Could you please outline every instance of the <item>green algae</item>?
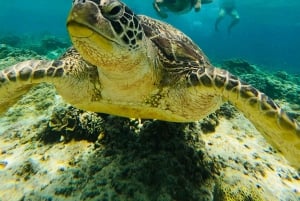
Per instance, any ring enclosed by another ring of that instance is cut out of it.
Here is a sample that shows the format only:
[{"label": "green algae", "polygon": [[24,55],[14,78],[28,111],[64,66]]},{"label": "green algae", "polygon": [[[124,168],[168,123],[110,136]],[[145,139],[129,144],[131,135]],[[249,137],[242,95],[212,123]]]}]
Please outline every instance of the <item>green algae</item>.
[{"label": "green algae", "polygon": [[237,186],[233,186],[220,181],[220,182],[216,184],[214,192],[214,201],[262,201],[266,200],[262,198],[261,193],[257,187],[251,186],[246,186],[248,187],[241,185]]},{"label": "green algae", "polygon": [[211,178],[217,173],[217,169],[212,161],[202,152],[203,146],[198,136],[199,131],[197,126],[192,124],[178,124],[155,121],[145,121],[139,133],[134,132],[139,129],[133,126],[138,124],[129,119],[104,115],[102,117],[105,136],[96,142],[94,152],[87,158],[82,158],[72,163],[77,165],[63,173],[66,173],[58,180],[50,184],[45,189],[55,186],[54,195],[72,198],[79,193],[77,188],[81,189],[82,194],[80,196],[80,200],[123,200],[185,200],[198,201],[203,195],[200,186]]}]

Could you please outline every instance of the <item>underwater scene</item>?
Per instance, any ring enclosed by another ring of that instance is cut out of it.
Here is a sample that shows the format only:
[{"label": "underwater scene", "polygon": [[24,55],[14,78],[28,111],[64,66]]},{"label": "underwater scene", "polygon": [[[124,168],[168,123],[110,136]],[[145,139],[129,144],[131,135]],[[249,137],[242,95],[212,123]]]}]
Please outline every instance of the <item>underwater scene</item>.
[{"label": "underwater scene", "polygon": [[300,201],[300,8],[300,1],[294,0],[120,0],[23,0],[0,1],[0,201],[90,201]]}]

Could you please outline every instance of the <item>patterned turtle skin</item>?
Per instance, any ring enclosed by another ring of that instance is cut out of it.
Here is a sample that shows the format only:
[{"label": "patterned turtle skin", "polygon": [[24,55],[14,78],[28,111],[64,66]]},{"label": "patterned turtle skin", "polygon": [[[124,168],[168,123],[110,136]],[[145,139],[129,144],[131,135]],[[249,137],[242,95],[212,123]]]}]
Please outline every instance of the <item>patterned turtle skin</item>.
[{"label": "patterned turtle skin", "polygon": [[67,27],[74,47],[70,48],[59,60],[50,61],[44,60],[31,60],[22,62],[0,71],[0,112],[3,113],[33,86],[43,82],[52,83],[65,101],[78,108],[85,110],[135,118],[156,119],[173,122],[191,122],[199,120],[213,112],[226,101],[230,102],[246,116],[269,142],[282,153],[289,162],[296,168],[300,168],[300,125],[296,120],[288,116],[276,103],[263,93],[226,71],[213,66],[199,47],[189,38],[181,32],[170,25],[148,17],[134,14],[125,4],[117,0],[75,0],[67,20]]}]

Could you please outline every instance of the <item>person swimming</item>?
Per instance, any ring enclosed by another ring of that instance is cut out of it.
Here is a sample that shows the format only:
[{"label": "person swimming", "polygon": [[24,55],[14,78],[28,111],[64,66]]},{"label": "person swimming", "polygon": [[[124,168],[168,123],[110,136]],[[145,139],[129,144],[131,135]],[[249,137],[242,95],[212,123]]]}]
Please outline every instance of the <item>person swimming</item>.
[{"label": "person swimming", "polygon": [[220,22],[224,19],[225,15],[228,15],[232,17],[232,20],[228,27],[228,33],[230,33],[233,26],[234,27],[240,21],[240,17],[236,8],[235,0],[221,0],[219,13],[217,18],[215,22],[215,30],[218,31],[219,31],[219,27],[218,27]]},{"label": "person swimming", "polygon": [[211,3],[214,0],[156,0],[153,2],[153,6],[159,16],[163,18],[167,18],[168,16],[168,14],[164,11],[168,10],[172,12],[180,14],[188,12],[194,8],[196,13],[197,12],[200,11],[202,3],[203,4]]}]

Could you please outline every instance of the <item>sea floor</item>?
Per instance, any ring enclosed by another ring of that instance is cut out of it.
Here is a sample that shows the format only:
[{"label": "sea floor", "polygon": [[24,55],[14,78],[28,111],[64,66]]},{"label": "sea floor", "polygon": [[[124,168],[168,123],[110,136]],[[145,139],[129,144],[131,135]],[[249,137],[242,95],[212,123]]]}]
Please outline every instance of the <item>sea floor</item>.
[{"label": "sea floor", "polygon": [[[235,200],[300,201],[300,172],[291,167],[281,154],[271,147],[249,121],[229,104],[225,104],[220,110],[201,121],[187,124],[168,123],[163,121],[130,119],[82,111],[72,107],[63,101],[51,85],[41,84],[34,88],[0,118],[0,201],[21,200],[47,200],[51,201],[68,200],[157,201],[174,201]],[[243,60],[233,59],[220,64],[225,68],[229,68],[244,79],[262,89],[267,86],[270,94],[298,119],[300,111],[299,91],[300,79],[298,75],[289,75],[284,72],[269,73]],[[65,49],[64,45],[39,53],[27,47],[14,47],[9,43],[0,45],[0,69],[20,61],[32,58],[54,58]],[[255,82],[252,76],[259,77]],[[49,44],[56,44],[55,40]]]}]

